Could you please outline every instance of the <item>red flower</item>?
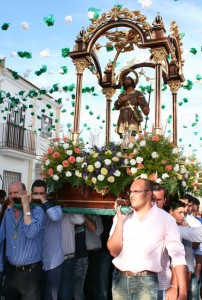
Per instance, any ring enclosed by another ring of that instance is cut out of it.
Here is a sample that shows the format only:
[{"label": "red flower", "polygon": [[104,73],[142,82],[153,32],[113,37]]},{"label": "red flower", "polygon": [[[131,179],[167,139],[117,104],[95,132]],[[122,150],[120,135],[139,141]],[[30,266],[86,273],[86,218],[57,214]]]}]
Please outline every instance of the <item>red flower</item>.
[{"label": "red flower", "polygon": [[46,173],[43,173],[41,174],[42,178],[46,178]]},{"label": "red flower", "polygon": [[81,152],[80,147],[79,149],[78,147],[73,150],[78,154],[82,153]]},{"label": "red flower", "polygon": [[172,170],[172,166],[169,165],[164,168],[168,171],[171,171]]},{"label": "red flower", "polygon": [[45,157],[44,155],[43,160],[45,163],[48,159],[48,157],[46,156]]},{"label": "red flower", "polygon": [[58,152],[56,152],[52,154],[52,157],[55,159],[60,157],[58,156],[60,156]]},{"label": "red flower", "polygon": [[55,140],[55,142],[59,142],[59,137],[56,137]]},{"label": "red flower", "polygon": [[63,141],[66,142],[68,141],[68,138],[67,137],[63,137]]},{"label": "red flower", "polygon": [[74,156],[70,156],[68,159],[68,162],[72,164],[75,162],[75,157]]},{"label": "red flower", "polygon": [[48,173],[51,177],[53,174],[53,169],[51,168],[49,170],[48,168]]},{"label": "red flower", "polygon": [[152,141],[159,141],[161,139],[157,136],[152,136]]},{"label": "red flower", "polygon": [[63,168],[64,167],[68,167],[69,163],[67,160],[64,160],[62,163]]},{"label": "red flower", "polygon": [[53,148],[51,147],[49,148],[48,149],[48,153],[51,154],[52,154],[53,150]]}]

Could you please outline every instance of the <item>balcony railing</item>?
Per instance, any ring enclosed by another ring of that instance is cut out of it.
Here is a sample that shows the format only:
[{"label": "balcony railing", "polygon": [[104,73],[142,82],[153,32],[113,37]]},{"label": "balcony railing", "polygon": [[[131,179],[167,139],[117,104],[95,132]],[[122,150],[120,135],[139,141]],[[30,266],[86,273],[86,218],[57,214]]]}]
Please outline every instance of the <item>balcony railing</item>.
[{"label": "balcony railing", "polygon": [[32,155],[36,155],[36,134],[33,132],[29,130],[9,122],[7,123],[0,124],[0,149],[5,148],[3,149],[7,148],[23,152]]}]

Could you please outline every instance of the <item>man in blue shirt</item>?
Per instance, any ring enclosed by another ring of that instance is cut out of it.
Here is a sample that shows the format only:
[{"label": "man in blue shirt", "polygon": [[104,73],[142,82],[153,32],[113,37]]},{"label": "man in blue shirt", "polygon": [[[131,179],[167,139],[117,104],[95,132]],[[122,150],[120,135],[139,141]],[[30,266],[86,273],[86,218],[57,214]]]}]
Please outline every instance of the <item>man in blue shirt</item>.
[{"label": "man in blue shirt", "polygon": [[[8,195],[14,205],[6,210],[0,229],[0,244],[6,239],[6,257],[7,261],[5,287],[5,299],[10,300],[16,299],[23,300],[37,300],[41,299],[41,294],[40,289],[42,270],[41,264],[42,256],[42,246],[44,223],[44,213],[42,208],[38,206],[34,208],[30,208],[30,196],[28,196],[25,186],[22,182],[12,182],[8,188]],[[22,204],[22,208],[17,208],[14,204]]]},{"label": "man in blue shirt", "polygon": [[38,179],[33,182],[31,190],[33,202],[37,199],[40,200],[45,211],[45,223],[43,245],[43,250],[42,259],[43,263],[44,275],[45,282],[43,288],[44,292],[43,300],[57,300],[57,298],[61,276],[62,270],[62,264],[64,260],[64,255],[61,242],[62,234],[61,224],[62,220],[62,211],[61,206],[58,205],[54,206],[52,201],[47,200],[47,189],[45,181]]}]

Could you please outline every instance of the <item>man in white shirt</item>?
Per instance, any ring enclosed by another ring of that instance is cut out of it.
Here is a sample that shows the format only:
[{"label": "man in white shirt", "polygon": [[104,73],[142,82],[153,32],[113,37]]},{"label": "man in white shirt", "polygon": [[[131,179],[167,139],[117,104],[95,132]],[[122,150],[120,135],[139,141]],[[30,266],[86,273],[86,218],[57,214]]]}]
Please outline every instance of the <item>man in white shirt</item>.
[{"label": "man in white shirt", "polygon": [[181,242],[178,228],[174,219],[161,209],[158,208],[152,201],[153,196],[151,183],[147,180],[143,179],[138,179],[133,182],[130,189],[130,197],[131,205],[133,209],[131,213],[127,215],[122,215],[119,207],[110,233],[110,237],[108,241],[108,245],[111,255],[115,257],[113,261],[115,266],[112,289],[113,295],[113,300],[130,300],[135,299],[139,300],[144,299],[156,300],[158,291],[158,280],[157,273],[161,271],[161,257],[165,246],[168,251],[169,256],[172,258],[173,266],[176,272],[179,286],[179,299],[186,300],[187,295],[186,286],[186,265],[184,248]]}]

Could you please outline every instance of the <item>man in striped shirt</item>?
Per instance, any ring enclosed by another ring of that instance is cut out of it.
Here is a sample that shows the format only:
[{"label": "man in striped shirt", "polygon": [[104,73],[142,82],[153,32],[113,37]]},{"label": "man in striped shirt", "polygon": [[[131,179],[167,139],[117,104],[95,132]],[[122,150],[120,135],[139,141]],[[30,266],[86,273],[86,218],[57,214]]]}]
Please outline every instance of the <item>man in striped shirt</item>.
[{"label": "man in striped shirt", "polygon": [[[12,182],[8,189],[8,195],[14,205],[6,210],[0,229],[0,244],[6,239],[6,255],[7,261],[5,287],[5,296],[7,300],[20,299],[24,299],[37,300],[41,299],[41,294],[40,289],[42,270],[41,264],[42,256],[42,246],[44,223],[44,213],[42,208],[38,206],[32,208],[30,205],[30,196],[28,196],[25,186],[22,182]],[[21,204],[19,207],[15,205],[17,202]]]}]

